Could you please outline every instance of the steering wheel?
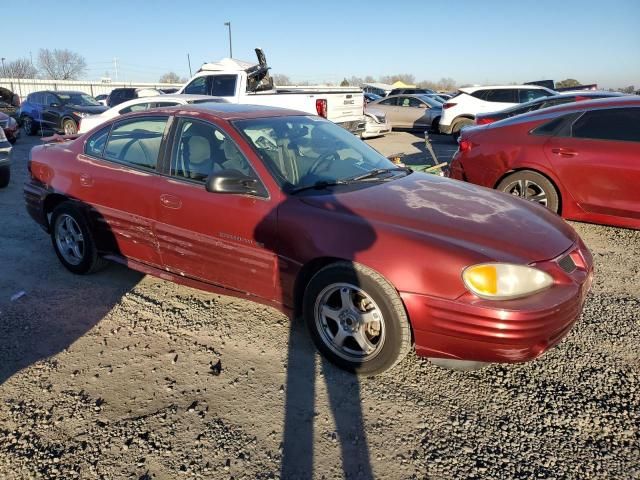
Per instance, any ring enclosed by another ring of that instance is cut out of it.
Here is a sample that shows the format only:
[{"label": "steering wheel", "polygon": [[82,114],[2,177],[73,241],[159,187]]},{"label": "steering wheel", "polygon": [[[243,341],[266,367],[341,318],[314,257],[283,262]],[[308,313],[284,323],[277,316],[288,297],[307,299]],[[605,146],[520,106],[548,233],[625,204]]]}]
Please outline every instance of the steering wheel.
[{"label": "steering wheel", "polygon": [[326,164],[328,168],[328,164],[334,161],[339,160],[339,156],[335,152],[331,151],[324,154],[319,157],[314,162],[309,169],[305,176],[311,175],[315,175],[320,169],[320,167]]}]

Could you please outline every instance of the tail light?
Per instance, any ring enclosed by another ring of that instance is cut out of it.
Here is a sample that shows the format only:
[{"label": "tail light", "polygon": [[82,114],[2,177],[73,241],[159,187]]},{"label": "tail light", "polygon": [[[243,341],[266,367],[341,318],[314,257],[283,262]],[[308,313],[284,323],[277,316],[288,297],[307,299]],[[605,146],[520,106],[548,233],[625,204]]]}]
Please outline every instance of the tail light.
[{"label": "tail light", "polygon": [[470,141],[466,139],[460,138],[458,144],[459,142],[458,147],[460,152],[465,152],[470,150],[472,145]]},{"label": "tail light", "polygon": [[476,118],[476,125],[484,125],[492,123],[496,121],[496,119],[489,117],[484,117],[480,118]]},{"label": "tail light", "polygon": [[325,99],[317,99],[316,102],[316,109],[317,113],[320,117],[327,118],[327,100]]},{"label": "tail light", "polygon": [[443,109],[447,109],[456,105],[458,104],[454,102],[448,102],[443,104]]}]

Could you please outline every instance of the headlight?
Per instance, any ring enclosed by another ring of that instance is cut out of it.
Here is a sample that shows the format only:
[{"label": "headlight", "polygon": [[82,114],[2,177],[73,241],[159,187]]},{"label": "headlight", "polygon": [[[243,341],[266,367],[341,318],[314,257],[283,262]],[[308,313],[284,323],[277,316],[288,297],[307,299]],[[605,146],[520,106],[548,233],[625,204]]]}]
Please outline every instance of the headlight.
[{"label": "headlight", "polygon": [[550,275],[540,270],[528,266],[502,263],[486,263],[467,267],[462,274],[463,281],[467,289],[479,297],[486,299],[499,300],[512,299],[531,295],[547,288],[553,284],[553,280]]},{"label": "headlight", "polygon": [[90,113],[82,112],[73,111],[75,112],[71,112],[76,116],[83,118],[88,116],[91,115]]}]

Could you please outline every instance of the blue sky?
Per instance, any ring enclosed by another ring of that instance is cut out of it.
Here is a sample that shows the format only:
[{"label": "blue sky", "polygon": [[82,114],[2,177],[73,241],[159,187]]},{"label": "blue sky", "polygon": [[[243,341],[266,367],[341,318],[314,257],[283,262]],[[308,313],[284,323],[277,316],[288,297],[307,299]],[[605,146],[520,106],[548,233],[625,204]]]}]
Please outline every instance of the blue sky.
[{"label": "blue sky", "polygon": [[575,78],[584,83],[597,83],[602,87],[640,86],[640,0],[578,1],[474,1],[470,0],[401,2],[379,1],[360,2],[338,1],[182,1],[69,1],[63,2],[25,0],[21,9],[30,14],[2,24],[3,38],[0,55],[8,60],[33,54],[34,62],[40,48],[67,48],[85,56],[89,69],[86,77],[97,79],[107,71],[115,78],[113,57],[118,58],[119,80],[154,81],[169,70],[188,77],[187,52],[194,72],[203,61],[216,60],[229,54],[226,21],[231,21],[234,58],[254,61],[253,47],[263,47],[273,73],[284,73],[296,80],[319,81],[340,81],[343,77],[411,73],[419,81],[451,77],[459,83],[499,83],[549,79]]}]

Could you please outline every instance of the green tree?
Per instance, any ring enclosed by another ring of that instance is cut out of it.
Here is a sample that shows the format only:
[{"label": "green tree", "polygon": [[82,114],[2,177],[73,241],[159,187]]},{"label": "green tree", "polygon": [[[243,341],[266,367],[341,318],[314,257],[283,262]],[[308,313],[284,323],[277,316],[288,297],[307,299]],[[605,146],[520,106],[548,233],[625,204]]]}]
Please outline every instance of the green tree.
[{"label": "green tree", "polygon": [[582,84],[578,80],[571,78],[569,78],[555,83],[556,88],[567,88],[576,87]]}]

